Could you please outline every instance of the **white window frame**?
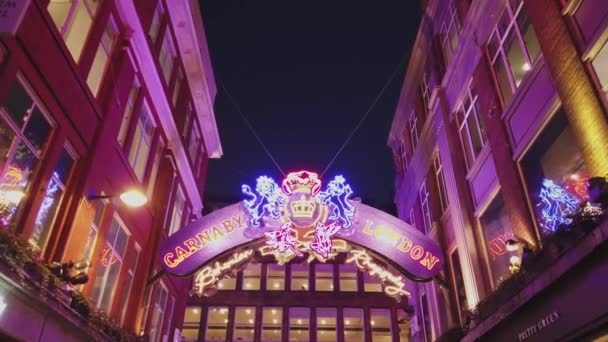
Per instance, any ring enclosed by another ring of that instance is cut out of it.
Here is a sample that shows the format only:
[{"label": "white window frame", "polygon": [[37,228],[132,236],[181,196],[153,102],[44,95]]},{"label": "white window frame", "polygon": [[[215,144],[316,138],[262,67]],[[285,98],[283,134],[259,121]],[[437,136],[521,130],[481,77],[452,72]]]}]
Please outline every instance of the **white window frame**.
[{"label": "white window frame", "polygon": [[412,151],[414,151],[415,150],[419,139],[418,132],[417,122],[418,120],[417,116],[415,112],[414,113],[413,111],[408,120],[408,126],[410,141],[412,147]]},{"label": "white window frame", "polygon": [[442,213],[446,211],[449,205],[449,201],[447,196],[447,192],[445,180],[443,172],[443,168],[439,151],[434,152],[433,160],[435,177],[437,183]]},{"label": "white window frame", "polygon": [[424,110],[424,117],[426,118],[429,116],[430,112],[430,107],[429,109],[430,101],[429,79],[429,75],[425,72],[423,72],[422,78],[420,82],[420,88],[421,94]]},{"label": "white window frame", "polygon": [[161,72],[165,81],[167,85],[169,85],[175,68],[177,54],[171,32],[167,27],[158,57],[159,63],[161,67]]},{"label": "white window frame", "polygon": [[165,10],[162,4],[162,0],[157,0],[157,5],[155,9],[150,27],[148,31],[148,35],[153,43],[157,42],[162,26],[162,21],[165,14]]},{"label": "white window frame", "polygon": [[[94,96],[98,96],[102,83],[110,65],[112,56],[112,52],[116,43],[119,34],[118,27],[114,18],[113,15],[109,15],[101,37],[99,45],[87,76],[86,82]],[[91,77],[93,74],[93,69],[96,65],[97,57],[100,51],[106,55],[106,60],[98,80],[92,80]]]},{"label": "white window frame", "polygon": [[[61,27],[57,27],[59,31],[75,61],[78,62],[88,38],[89,33],[94,24],[94,20],[98,9],[98,7],[94,7],[90,4],[96,1],[90,0],[72,0],[71,6],[63,22]],[[73,19],[75,15],[76,10],[81,3],[84,7],[84,9],[89,16],[90,22],[82,44],[76,51],[72,51],[67,45],[66,36],[71,27],[74,23]],[[48,6],[51,6],[51,1]],[[95,5],[99,7],[99,4]],[[54,24],[57,26],[57,23]]]},{"label": "white window frame", "polygon": [[[478,112],[478,93],[474,90],[472,80],[466,90],[465,94],[461,105],[459,111],[456,115],[456,121],[458,126],[459,136],[467,167],[469,169],[474,165],[487,142],[487,138],[485,132],[485,128],[480,118],[481,113]],[[473,141],[471,133],[471,127],[469,127],[469,116],[472,116],[475,124],[474,128],[479,132],[479,138],[481,142],[481,146],[477,152],[474,150]],[[468,155],[470,155],[472,159],[470,161]]]},{"label": "white window frame", "polygon": [[[441,28],[441,42],[443,54],[444,59],[446,67],[450,64],[451,58],[457,47],[459,39],[459,34],[461,30],[461,26],[456,9],[455,10],[454,2],[450,1],[448,6],[448,10],[447,15],[443,24]],[[455,42],[452,41],[451,33],[455,33]]]},{"label": "white window frame", "polygon": [[407,149],[405,144],[405,140],[402,138],[399,143],[399,152],[401,159],[401,165],[403,169],[403,173],[405,174],[407,169],[409,160],[408,161],[408,156]]},{"label": "white window frame", "polygon": [[[165,313],[167,302],[168,302],[169,292],[163,282],[161,280],[158,292],[154,299],[154,303],[150,303],[153,307],[151,321],[149,331],[150,341],[160,341],[160,337],[163,336],[164,328],[163,330],[164,323]],[[164,303],[159,303],[160,297],[164,292]],[[156,322],[155,317],[159,317],[158,322]],[[156,326],[157,323],[160,326]]]},{"label": "white window frame", "polygon": [[[150,155],[152,151],[157,126],[147,101],[144,100],[139,110],[135,124],[136,126],[134,130],[130,148],[129,149],[129,155],[128,159],[131,166],[139,181],[143,184],[146,171],[150,162]],[[145,128],[148,123],[153,127],[151,136],[147,137]],[[148,148],[148,152],[145,156],[141,154],[141,150],[142,144],[147,144]],[[140,161],[140,158],[146,158],[143,162],[143,167],[140,171],[136,168]],[[141,132],[139,139],[136,141],[136,132],[139,128]],[[135,154],[132,156],[134,144],[137,144]],[[144,121],[142,121],[142,115],[145,115]]]},{"label": "white window frame", "polygon": [[[175,195],[173,202],[174,204],[172,210],[171,219],[170,223],[169,236],[173,234],[179,230],[183,221],[184,217],[183,216],[186,205],[186,199],[184,191],[182,189],[181,185],[178,183],[176,188]],[[181,207],[179,206],[181,203]]]},{"label": "white window frame", "polygon": [[432,228],[433,223],[433,219],[430,207],[429,198],[429,193],[426,186],[426,177],[419,189],[419,197],[421,205],[421,209],[423,220],[424,231],[428,234]]}]

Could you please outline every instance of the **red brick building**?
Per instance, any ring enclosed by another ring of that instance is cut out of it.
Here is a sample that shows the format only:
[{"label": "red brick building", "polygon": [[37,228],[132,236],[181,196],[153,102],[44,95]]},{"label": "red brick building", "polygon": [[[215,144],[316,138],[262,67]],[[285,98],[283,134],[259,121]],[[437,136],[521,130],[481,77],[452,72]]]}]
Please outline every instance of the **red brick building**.
[{"label": "red brick building", "polygon": [[[2,1],[2,35],[0,39],[0,130],[2,154],[0,166],[0,212],[3,236],[1,243],[3,254],[0,278],[0,337],[30,341],[67,340],[105,340],[116,338],[117,330],[105,329],[97,323],[110,321],[124,332],[147,337],[152,341],[172,340],[176,328],[181,327],[189,280],[164,277],[146,286],[149,280],[157,271],[157,247],[160,241],[201,214],[208,158],[221,158],[222,152],[213,109],[216,88],[198,1],[180,0],[72,0]],[[64,283],[57,289],[46,285],[49,279],[37,264],[88,260],[88,283],[72,287],[90,300],[91,313],[74,304]],[[149,202],[138,208],[129,208],[116,197],[131,188],[146,193]],[[105,199],[90,196],[105,195]],[[31,262],[32,255],[39,261]]]}]

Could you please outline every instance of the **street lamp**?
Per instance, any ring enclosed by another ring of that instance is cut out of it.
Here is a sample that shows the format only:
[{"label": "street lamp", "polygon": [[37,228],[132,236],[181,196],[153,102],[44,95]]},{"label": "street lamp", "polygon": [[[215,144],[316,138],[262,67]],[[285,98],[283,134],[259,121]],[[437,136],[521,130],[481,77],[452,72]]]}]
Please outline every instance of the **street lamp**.
[{"label": "street lamp", "polygon": [[[132,207],[139,207],[145,204],[148,200],[146,195],[140,191],[135,189],[130,189],[118,195],[119,199],[126,205]],[[103,199],[113,198],[117,196],[117,195],[88,195],[87,198],[90,201],[94,200]]]}]

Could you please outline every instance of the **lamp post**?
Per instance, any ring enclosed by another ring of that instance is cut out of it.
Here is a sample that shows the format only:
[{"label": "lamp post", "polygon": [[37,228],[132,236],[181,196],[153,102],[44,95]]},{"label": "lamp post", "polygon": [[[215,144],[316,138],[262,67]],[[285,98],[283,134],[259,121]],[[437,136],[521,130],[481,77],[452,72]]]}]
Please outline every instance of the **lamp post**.
[{"label": "lamp post", "polygon": [[145,194],[138,190],[134,189],[130,189],[118,195],[97,195],[91,194],[86,197],[90,201],[94,200],[114,198],[114,197],[118,196],[122,202],[126,205],[130,207],[139,207],[145,204],[148,200]]}]

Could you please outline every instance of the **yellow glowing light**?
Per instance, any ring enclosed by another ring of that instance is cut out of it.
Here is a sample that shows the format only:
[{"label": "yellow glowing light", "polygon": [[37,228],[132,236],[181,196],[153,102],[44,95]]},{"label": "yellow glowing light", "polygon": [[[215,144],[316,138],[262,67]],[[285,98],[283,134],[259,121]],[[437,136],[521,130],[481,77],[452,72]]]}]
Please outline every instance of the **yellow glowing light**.
[{"label": "yellow glowing light", "polygon": [[347,319],[345,322],[348,326],[350,324],[350,320]]},{"label": "yellow glowing light", "polygon": [[250,319],[248,320],[249,324],[253,324],[253,319]]},{"label": "yellow glowing light", "polygon": [[194,315],[195,313],[195,315],[199,313],[201,311],[197,308],[193,308],[192,311]]},{"label": "yellow glowing light", "polygon": [[0,201],[5,202],[16,204],[18,204],[25,195],[23,191],[17,190],[3,190],[1,191],[0,192]]},{"label": "yellow glowing light", "polygon": [[141,191],[135,190],[130,190],[123,193],[119,196],[122,202],[131,207],[139,207],[145,204],[148,200],[145,194],[144,195]]},{"label": "yellow glowing light", "polygon": [[278,283],[274,283],[273,286],[276,290],[277,289],[279,288],[279,284]]},{"label": "yellow glowing light", "polygon": [[300,319],[298,319],[297,322],[298,324],[302,324],[302,320]]},{"label": "yellow glowing light", "polygon": [[277,320],[275,319],[273,319],[273,323],[276,324],[277,322]]},{"label": "yellow glowing light", "polygon": [[251,285],[248,281],[245,285],[246,288],[251,288]]},{"label": "yellow glowing light", "polygon": [[[219,282],[221,277],[225,276],[230,270],[248,261],[251,256],[253,256],[253,250],[247,250],[243,252],[237,252],[233,254],[224,262],[216,262],[212,265],[204,268],[195,276],[194,287],[199,294],[203,294],[205,290],[209,289]],[[218,285],[219,289],[223,287],[221,281]],[[249,283],[245,283],[247,288],[250,286]]]},{"label": "yellow glowing light", "polygon": [[375,321],[371,320],[373,321],[370,322],[373,327],[375,325]]},{"label": "yellow glowing light", "polygon": [[276,314],[276,309],[272,309],[271,311],[273,315]]},{"label": "yellow glowing light", "polygon": [[321,319],[321,323],[324,324],[326,323],[326,320],[323,319],[322,321]]},{"label": "yellow glowing light", "polygon": [[385,268],[375,263],[370,255],[364,250],[352,249],[345,263],[354,262],[357,267],[361,270],[367,272],[370,276],[375,277],[381,281],[384,285],[384,292],[389,296],[399,300],[401,296],[410,296],[410,293],[405,289],[405,283],[404,278],[400,275],[392,273]]},{"label": "yellow glowing light", "polygon": [[531,67],[529,63],[525,62],[522,66],[523,71],[527,72],[528,71],[532,68]]}]

